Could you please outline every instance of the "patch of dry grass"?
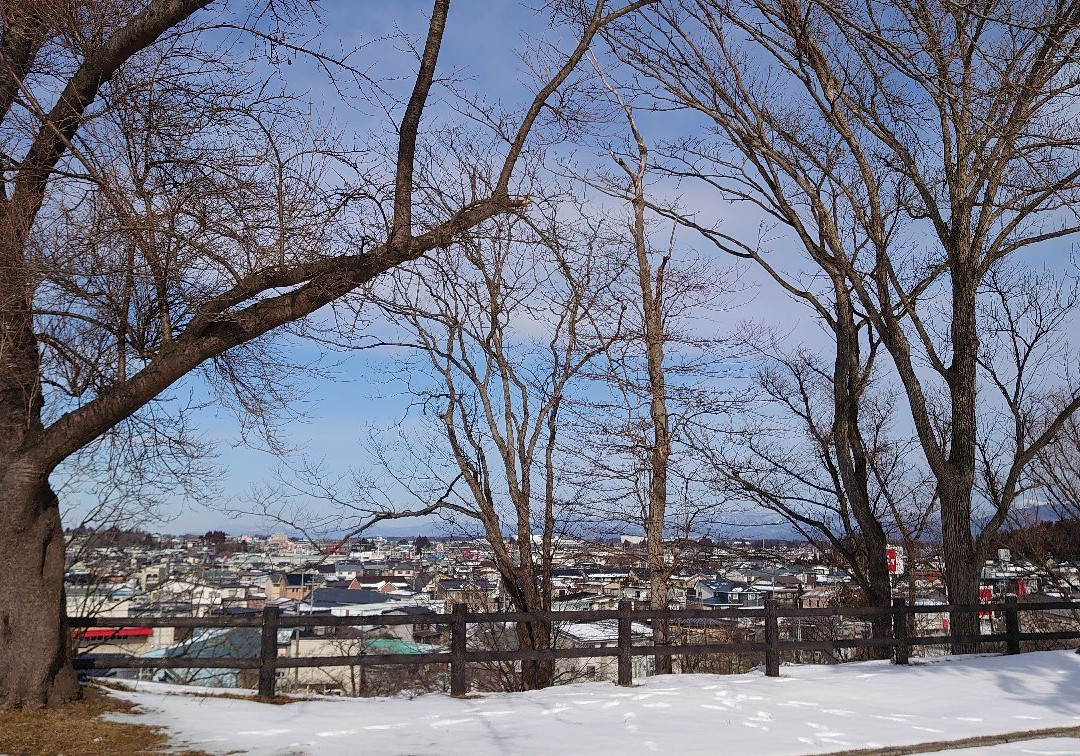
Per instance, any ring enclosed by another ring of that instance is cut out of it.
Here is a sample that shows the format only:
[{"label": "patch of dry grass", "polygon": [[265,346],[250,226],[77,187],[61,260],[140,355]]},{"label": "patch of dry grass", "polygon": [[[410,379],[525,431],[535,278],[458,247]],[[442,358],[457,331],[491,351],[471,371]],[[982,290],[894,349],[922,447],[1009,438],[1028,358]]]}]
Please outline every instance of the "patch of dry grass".
[{"label": "patch of dry grass", "polygon": [[[39,756],[45,754],[60,756],[114,756],[118,754],[145,754],[172,753],[167,735],[159,728],[139,724],[114,722],[102,716],[107,713],[130,713],[136,708],[134,704],[111,697],[93,686],[87,686],[81,700],[55,709],[0,711],[0,753],[9,756]],[[198,751],[185,751],[186,756],[198,756]]]},{"label": "patch of dry grass", "polygon": [[[183,690],[179,685],[177,690],[164,693],[166,695],[177,695],[202,698],[218,698],[236,700],[242,700],[275,705],[283,705],[311,699],[300,697],[294,697],[283,695],[277,695],[270,697],[266,697],[255,694],[240,694],[228,692],[216,692]],[[135,690],[136,687],[119,682],[104,680],[99,680],[94,683],[105,688],[126,691]]]}]

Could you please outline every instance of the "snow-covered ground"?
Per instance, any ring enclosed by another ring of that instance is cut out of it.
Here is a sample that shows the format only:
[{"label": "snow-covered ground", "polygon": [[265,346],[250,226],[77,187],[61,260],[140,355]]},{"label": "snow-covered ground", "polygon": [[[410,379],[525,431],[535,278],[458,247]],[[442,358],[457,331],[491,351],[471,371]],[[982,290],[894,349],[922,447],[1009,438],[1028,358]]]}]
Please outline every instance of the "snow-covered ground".
[{"label": "snow-covered ground", "polygon": [[[413,699],[318,699],[280,706],[178,694],[183,688],[141,683],[136,690],[116,694],[143,707],[138,721],[168,727],[177,743],[214,752],[248,752],[258,754],[609,754],[666,753],[795,754],[902,745],[1061,726],[1080,726],[1080,654],[1062,651],[1024,654],[1012,657],[961,657],[903,667],[877,662],[827,666],[784,666],[780,678],[770,679],[757,672],[737,676],[681,675],[647,678],[631,689],[607,683],[584,683],[519,694],[484,694],[463,701],[434,693]],[[1024,754],[1080,753],[1080,740],[1044,739],[962,751],[957,753]]]}]

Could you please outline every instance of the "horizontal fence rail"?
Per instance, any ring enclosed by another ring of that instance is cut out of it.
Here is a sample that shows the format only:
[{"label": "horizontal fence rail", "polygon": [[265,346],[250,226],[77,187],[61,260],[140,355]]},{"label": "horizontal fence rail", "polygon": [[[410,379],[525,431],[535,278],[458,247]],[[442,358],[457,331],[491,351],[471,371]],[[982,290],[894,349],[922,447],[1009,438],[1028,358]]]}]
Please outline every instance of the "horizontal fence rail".
[{"label": "horizontal fence rail", "polygon": [[[469,663],[526,661],[612,657],[618,660],[617,684],[631,686],[633,657],[734,653],[763,653],[766,676],[779,676],[781,653],[799,651],[825,652],[857,648],[891,648],[896,663],[907,664],[913,646],[1003,643],[1010,654],[1020,653],[1022,642],[1080,640],[1080,631],[1020,632],[1019,612],[1071,611],[1080,614],[1080,601],[1019,602],[1012,596],[1004,601],[973,605],[911,605],[897,598],[891,607],[793,607],[766,600],[764,608],[740,609],[633,609],[630,601],[620,601],[618,609],[524,612],[470,612],[464,604],[455,604],[451,613],[422,612],[406,614],[346,616],[283,616],[277,606],[266,606],[260,613],[197,617],[71,617],[67,624],[76,631],[87,628],[117,630],[114,635],[94,638],[105,643],[129,627],[194,629],[199,628],[251,628],[261,630],[258,656],[176,656],[153,658],[120,655],[76,655],[74,663],[77,670],[112,669],[220,669],[259,670],[258,695],[268,697],[275,696],[276,670],[312,667],[449,664],[451,695],[460,696],[467,694],[466,667]],[[405,625],[447,626],[450,631],[450,651],[412,654],[373,654],[362,651],[351,655],[278,657],[278,631],[284,629]],[[618,631],[616,646],[597,647],[500,650],[470,650],[467,646],[469,624],[541,623],[549,624],[617,621]],[[764,620],[763,640],[661,645],[634,643],[633,621],[664,620],[677,625],[681,620]],[[785,619],[839,617],[871,618],[890,617],[892,637],[834,638],[819,640],[780,640],[780,624]],[[1005,616],[1005,632],[967,636],[951,635],[916,636],[909,633],[908,620],[917,614],[995,613]]]}]

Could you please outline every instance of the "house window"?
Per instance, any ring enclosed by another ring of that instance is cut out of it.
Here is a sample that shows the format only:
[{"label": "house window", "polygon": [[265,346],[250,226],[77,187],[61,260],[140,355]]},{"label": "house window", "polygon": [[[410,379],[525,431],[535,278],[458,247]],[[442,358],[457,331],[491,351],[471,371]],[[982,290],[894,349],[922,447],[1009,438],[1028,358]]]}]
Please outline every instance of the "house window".
[{"label": "house window", "polygon": [[597,668],[593,665],[587,665],[584,672],[587,678],[594,679],[597,674]]}]

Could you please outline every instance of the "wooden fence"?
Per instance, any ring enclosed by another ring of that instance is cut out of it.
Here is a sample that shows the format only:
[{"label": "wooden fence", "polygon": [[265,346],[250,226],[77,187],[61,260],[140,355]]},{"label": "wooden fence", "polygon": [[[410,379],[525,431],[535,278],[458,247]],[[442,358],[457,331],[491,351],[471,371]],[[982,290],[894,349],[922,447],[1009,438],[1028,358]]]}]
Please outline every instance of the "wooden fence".
[{"label": "wooden fence", "polygon": [[[854,648],[890,648],[896,663],[907,664],[913,646],[1003,643],[1008,654],[1020,653],[1022,642],[1080,640],[1080,631],[1021,632],[1020,612],[1070,610],[1080,612],[1080,601],[1020,602],[1009,596],[1004,602],[974,605],[910,605],[898,598],[891,607],[852,607],[798,608],[766,600],[764,608],[657,610],[632,608],[631,602],[623,599],[615,610],[474,613],[458,603],[449,614],[426,613],[362,616],[283,616],[277,606],[267,606],[260,614],[189,617],[77,617],[68,619],[71,628],[169,627],[176,628],[259,628],[262,636],[258,657],[216,657],[180,656],[155,658],[75,656],[75,669],[258,669],[258,695],[269,697],[275,694],[276,670],[289,668],[416,664],[450,664],[450,694],[461,697],[467,693],[466,670],[468,663],[618,657],[617,684],[632,685],[632,657],[756,652],[764,655],[766,676],[778,677],[782,653],[797,651],[831,651]],[[410,654],[359,654],[338,656],[278,657],[278,629],[355,626],[368,624],[388,625],[417,624],[450,626],[450,650],[446,652]],[[581,623],[613,620],[618,622],[617,644],[613,647],[528,649],[500,651],[467,649],[468,625],[494,623]],[[633,622],[666,619],[672,623],[693,619],[748,619],[763,619],[764,631],[762,641],[656,645],[634,645],[631,629]],[[892,637],[782,641],[779,621],[786,618],[879,617],[885,615],[892,618]],[[1005,632],[972,636],[935,635],[925,636],[910,635],[908,618],[916,614],[1001,612],[1005,618]]]}]

